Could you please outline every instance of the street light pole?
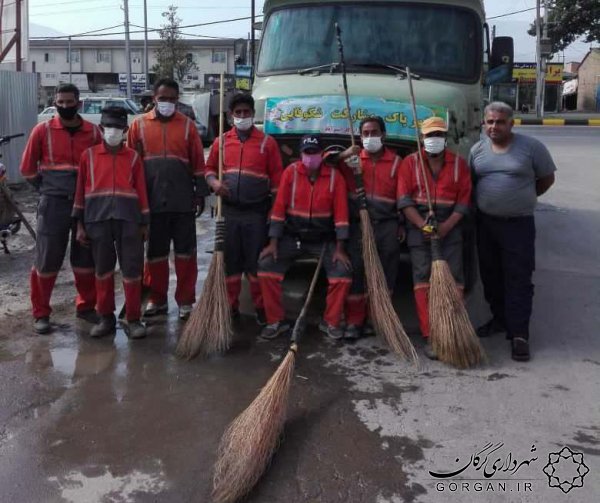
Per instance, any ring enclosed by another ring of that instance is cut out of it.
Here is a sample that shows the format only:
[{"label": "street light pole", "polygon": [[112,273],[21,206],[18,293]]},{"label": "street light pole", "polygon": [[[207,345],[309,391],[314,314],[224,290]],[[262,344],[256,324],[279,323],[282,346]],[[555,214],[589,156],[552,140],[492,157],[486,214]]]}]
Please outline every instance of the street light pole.
[{"label": "street light pole", "polygon": [[536,0],[536,98],[535,102],[536,106],[536,114],[538,118],[542,118],[541,89],[542,84],[541,77],[541,13],[540,0]]},{"label": "street light pole", "polygon": [[72,39],[70,35],[68,38],[68,50],[69,70],[69,83],[72,83],[72,48],[71,41]]},{"label": "street light pole", "polygon": [[131,54],[130,45],[129,22],[129,13],[128,0],[124,0],[124,4],[123,11],[124,9],[125,44],[126,62],[127,84],[127,98],[131,99],[132,95],[132,85]]},{"label": "street light pole", "polygon": [[255,28],[254,30],[255,22],[255,0],[251,0],[251,64],[254,68],[255,58]]},{"label": "street light pole", "polygon": [[144,62],[145,84],[145,89],[148,90],[149,88],[149,69],[148,46],[148,35],[147,12],[147,0],[144,0]]}]

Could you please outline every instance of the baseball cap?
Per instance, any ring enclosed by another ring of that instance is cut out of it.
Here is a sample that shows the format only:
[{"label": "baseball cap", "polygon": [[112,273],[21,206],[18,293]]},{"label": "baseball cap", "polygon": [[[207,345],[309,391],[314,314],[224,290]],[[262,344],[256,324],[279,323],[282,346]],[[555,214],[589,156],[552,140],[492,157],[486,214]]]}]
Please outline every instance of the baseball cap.
[{"label": "baseball cap", "polygon": [[421,133],[424,135],[434,132],[439,131],[443,132],[447,132],[448,130],[447,126],[445,122],[442,118],[433,116],[427,119],[422,122],[421,127]]},{"label": "baseball cap", "polygon": [[319,136],[315,135],[305,135],[301,138],[300,145],[300,152],[304,152],[308,150],[316,150],[321,151],[322,147]]},{"label": "baseball cap", "polygon": [[128,124],[127,112],[124,108],[115,106],[109,106],[102,109],[101,114],[101,125],[105,127],[110,127],[124,129]]}]

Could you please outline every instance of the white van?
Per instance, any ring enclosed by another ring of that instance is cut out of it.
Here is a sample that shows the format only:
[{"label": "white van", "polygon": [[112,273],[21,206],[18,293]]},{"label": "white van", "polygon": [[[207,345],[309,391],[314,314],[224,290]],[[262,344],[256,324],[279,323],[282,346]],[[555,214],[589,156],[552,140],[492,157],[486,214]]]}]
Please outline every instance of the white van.
[{"label": "white van", "polygon": [[[131,123],[136,114],[140,114],[141,110],[133,100],[120,97],[100,97],[96,96],[92,97],[85,96],[80,98],[81,104],[80,114],[83,119],[96,124],[100,124],[101,112],[102,109],[108,106],[116,106],[126,108],[128,115],[128,122]],[[55,115],[56,111],[55,107],[47,107],[43,112],[38,115],[38,122],[43,122],[51,118]]]}]

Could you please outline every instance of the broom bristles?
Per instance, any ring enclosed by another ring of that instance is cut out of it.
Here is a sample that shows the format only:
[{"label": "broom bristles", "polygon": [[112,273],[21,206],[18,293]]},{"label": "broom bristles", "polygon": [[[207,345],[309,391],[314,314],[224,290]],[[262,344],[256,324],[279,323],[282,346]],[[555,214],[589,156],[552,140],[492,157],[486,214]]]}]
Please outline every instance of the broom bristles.
[{"label": "broom bristles", "polygon": [[261,477],[277,447],[285,423],[289,391],[295,364],[295,349],[290,349],[276,371],[251,404],[229,425],[220,442],[213,483],[213,498],[216,503],[233,503],[250,491]]},{"label": "broom bristles", "polygon": [[417,362],[418,356],[394,308],[381,262],[376,246],[376,241],[367,209],[360,209],[360,214],[362,237],[362,246],[369,305],[372,320],[376,332],[382,336],[392,351],[405,359]]},{"label": "broom bristles", "polygon": [[181,358],[189,360],[201,353],[206,356],[225,352],[230,346],[233,332],[225,279],[225,266],[224,251],[215,251],[213,255],[200,297],[186,324],[176,349],[176,355]]},{"label": "broom bristles", "polygon": [[430,334],[432,347],[439,360],[462,369],[474,366],[486,359],[485,354],[469,318],[462,296],[459,292],[447,262],[443,260],[433,260],[431,273],[429,306]]}]

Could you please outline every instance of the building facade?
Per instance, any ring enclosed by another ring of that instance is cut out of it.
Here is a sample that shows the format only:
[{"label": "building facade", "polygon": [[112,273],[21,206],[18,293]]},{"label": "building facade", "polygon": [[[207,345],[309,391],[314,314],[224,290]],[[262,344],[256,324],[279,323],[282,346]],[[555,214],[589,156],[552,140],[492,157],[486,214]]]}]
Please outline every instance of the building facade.
[{"label": "building facade", "polygon": [[595,48],[590,50],[581,63],[578,69],[577,104],[577,110],[587,112],[600,111],[600,48]]},{"label": "building facade", "polygon": [[[24,65],[23,71],[37,73],[39,77],[39,96],[40,106],[51,104],[54,87],[61,82],[72,82],[78,86],[83,93],[104,94],[114,96],[124,96],[127,84],[126,74],[127,70],[125,44],[124,40],[109,40],[103,39],[77,40],[73,39],[70,43],[71,52],[69,55],[69,41],[62,39],[51,39],[47,40],[31,40],[28,60]],[[188,47],[187,59],[195,64],[195,69],[190,71],[181,83],[183,91],[203,91],[211,88],[216,76],[222,72],[227,75],[234,75],[236,61],[244,62],[246,52],[246,41],[242,39],[192,39],[184,41]],[[133,95],[138,94],[145,89],[143,40],[130,40],[130,46]],[[151,70],[156,63],[155,52],[161,40],[148,40],[148,54],[150,74],[150,84],[155,80]]]}]

